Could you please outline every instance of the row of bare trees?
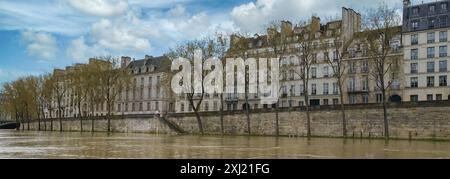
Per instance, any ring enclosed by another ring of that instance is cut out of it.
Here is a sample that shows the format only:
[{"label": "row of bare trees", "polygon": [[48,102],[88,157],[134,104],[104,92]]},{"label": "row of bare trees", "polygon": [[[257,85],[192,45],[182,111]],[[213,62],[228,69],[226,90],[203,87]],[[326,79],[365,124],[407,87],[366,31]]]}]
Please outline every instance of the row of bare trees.
[{"label": "row of bare trees", "polygon": [[[119,94],[130,82],[131,74],[128,70],[119,68],[119,63],[118,59],[110,57],[103,57],[96,59],[91,59],[88,64],[78,64],[66,70],[56,70],[51,74],[47,74],[39,76],[30,76],[22,78],[12,82],[3,84],[3,97],[1,109],[19,123],[26,123],[29,130],[29,122],[33,120],[38,120],[38,130],[47,130],[46,118],[50,118],[50,130],[53,130],[53,118],[59,119],[59,130],[63,131],[62,121],[64,117],[75,117],[79,118],[81,131],[83,131],[83,118],[94,115],[96,105],[106,104],[106,117],[108,121],[108,132],[111,131],[110,125],[110,121],[112,117],[113,107]],[[74,116],[68,116],[65,112],[69,107],[75,110]],[[94,129],[94,118],[92,118],[92,132]],[[41,129],[41,121],[45,123]],[[52,116],[56,112],[56,116]]]}]

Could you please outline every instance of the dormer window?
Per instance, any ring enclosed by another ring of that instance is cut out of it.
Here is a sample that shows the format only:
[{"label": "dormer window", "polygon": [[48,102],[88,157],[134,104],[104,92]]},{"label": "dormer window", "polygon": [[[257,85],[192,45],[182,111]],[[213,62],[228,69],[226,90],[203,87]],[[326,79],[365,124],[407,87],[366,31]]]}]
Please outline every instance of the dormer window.
[{"label": "dormer window", "polygon": [[441,11],[447,11],[448,5],[447,3],[442,3],[441,6]]},{"label": "dormer window", "polygon": [[419,15],[419,8],[417,7],[412,9],[412,14],[415,16]]},{"label": "dormer window", "polygon": [[430,14],[434,14],[435,12],[435,10],[436,6],[434,5],[430,5],[429,8],[429,12]]}]

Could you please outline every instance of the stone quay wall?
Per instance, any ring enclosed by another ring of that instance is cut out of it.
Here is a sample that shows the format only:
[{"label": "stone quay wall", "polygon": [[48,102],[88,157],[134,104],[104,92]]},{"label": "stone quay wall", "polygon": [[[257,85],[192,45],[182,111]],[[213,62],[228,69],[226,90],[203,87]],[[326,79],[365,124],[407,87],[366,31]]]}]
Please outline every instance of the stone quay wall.
[{"label": "stone quay wall", "polygon": [[[404,139],[425,139],[450,140],[450,102],[444,100],[443,102],[390,104],[388,108],[389,131],[391,138]],[[384,134],[382,105],[376,104],[369,105],[350,105],[346,106],[346,112],[348,137],[367,138],[382,138]],[[111,121],[111,130],[114,132],[137,133],[162,133],[175,134],[175,131],[159,118],[152,115],[128,115],[126,116],[116,116]],[[311,130],[312,136],[319,137],[342,137],[342,124],[341,111],[338,107],[328,106],[314,107],[310,112],[311,116]],[[279,110],[279,135],[284,136],[306,136],[306,113],[304,109],[298,108],[284,108]],[[274,136],[276,133],[276,114],[275,109],[262,109],[260,110],[254,110],[250,112],[251,135],[266,136]],[[225,111],[223,119],[224,129],[224,133],[228,135],[248,135],[247,126],[247,119],[244,111]],[[188,134],[199,134],[196,116],[190,112],[185,114],[172,114],[165,116],[165,119],[176,125]],[[212,135],[221,134],[221,128],[220,113],[216,112],[201,113],[202,122],[205,134],[210,134]],[[99,132],[103,132],[107,131],[107,120],[102,117],[96,117],[94,120],[88,119],[83,119],[83,131],[87,132],[91,132],[93,120],[94,126],[94,131]],[[68,118],[62,120],[63,131],[80,131],[81,122],[78,119]],[[47,119],[45,128],[43,120],[40,122],[41,130],[50,130],[50,123]],[[59,131],[59,119],[53,119],[53,131]],[[30,123],[30,130],[38,130],[38,122],[34,121]],[[23,129],[28,130],[27,123],[24,123]]]}]

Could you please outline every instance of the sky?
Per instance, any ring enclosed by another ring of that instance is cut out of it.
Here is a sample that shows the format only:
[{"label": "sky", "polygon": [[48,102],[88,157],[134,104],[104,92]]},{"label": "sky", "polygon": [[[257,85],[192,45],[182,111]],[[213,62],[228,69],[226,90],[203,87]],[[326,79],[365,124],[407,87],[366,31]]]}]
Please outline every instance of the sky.
[{"label": "sky", "polygon": [[61,68],[77,63],[86,63],[90,57],[107,56],[129,56],[140,60],[146,55],[158,56],[163,54],[173,47],[191,40],[213,35],[217,32],[228,34],[235,32],[243,32],[247,34],[263,33],[264,25],[274,20],[289,20],[295,23],[301,20],[306,20],[315,15],[323,18],[340,15],[341,7],[352,8],[364,15],[364,11],[385,2],[389,6],[401,8],[403,0],[237,0],[0,0],[0,84],[12,81],[22,76],[43,74],[50,72],[55,68]]}]

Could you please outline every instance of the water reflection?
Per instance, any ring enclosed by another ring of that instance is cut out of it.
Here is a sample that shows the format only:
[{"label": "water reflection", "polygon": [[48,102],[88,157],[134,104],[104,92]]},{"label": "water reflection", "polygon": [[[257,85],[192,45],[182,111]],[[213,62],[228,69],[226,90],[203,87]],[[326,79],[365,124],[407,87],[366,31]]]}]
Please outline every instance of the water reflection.
[{"label": "water reflection", "polygon": [[304,138],[288,138],[233,136],[179,136],[144,134],[124,134],[113,133],[109,135],[105,133],[55,132],[32,132],[0,130],[0,158],[184,158],[229,158],[233,159],[250,158],[273,158],[278,159],[313,158],[450,158],[450,142],[412,141],[402,141],[392,140],[387,143],[383,140],[350,139]]}]

